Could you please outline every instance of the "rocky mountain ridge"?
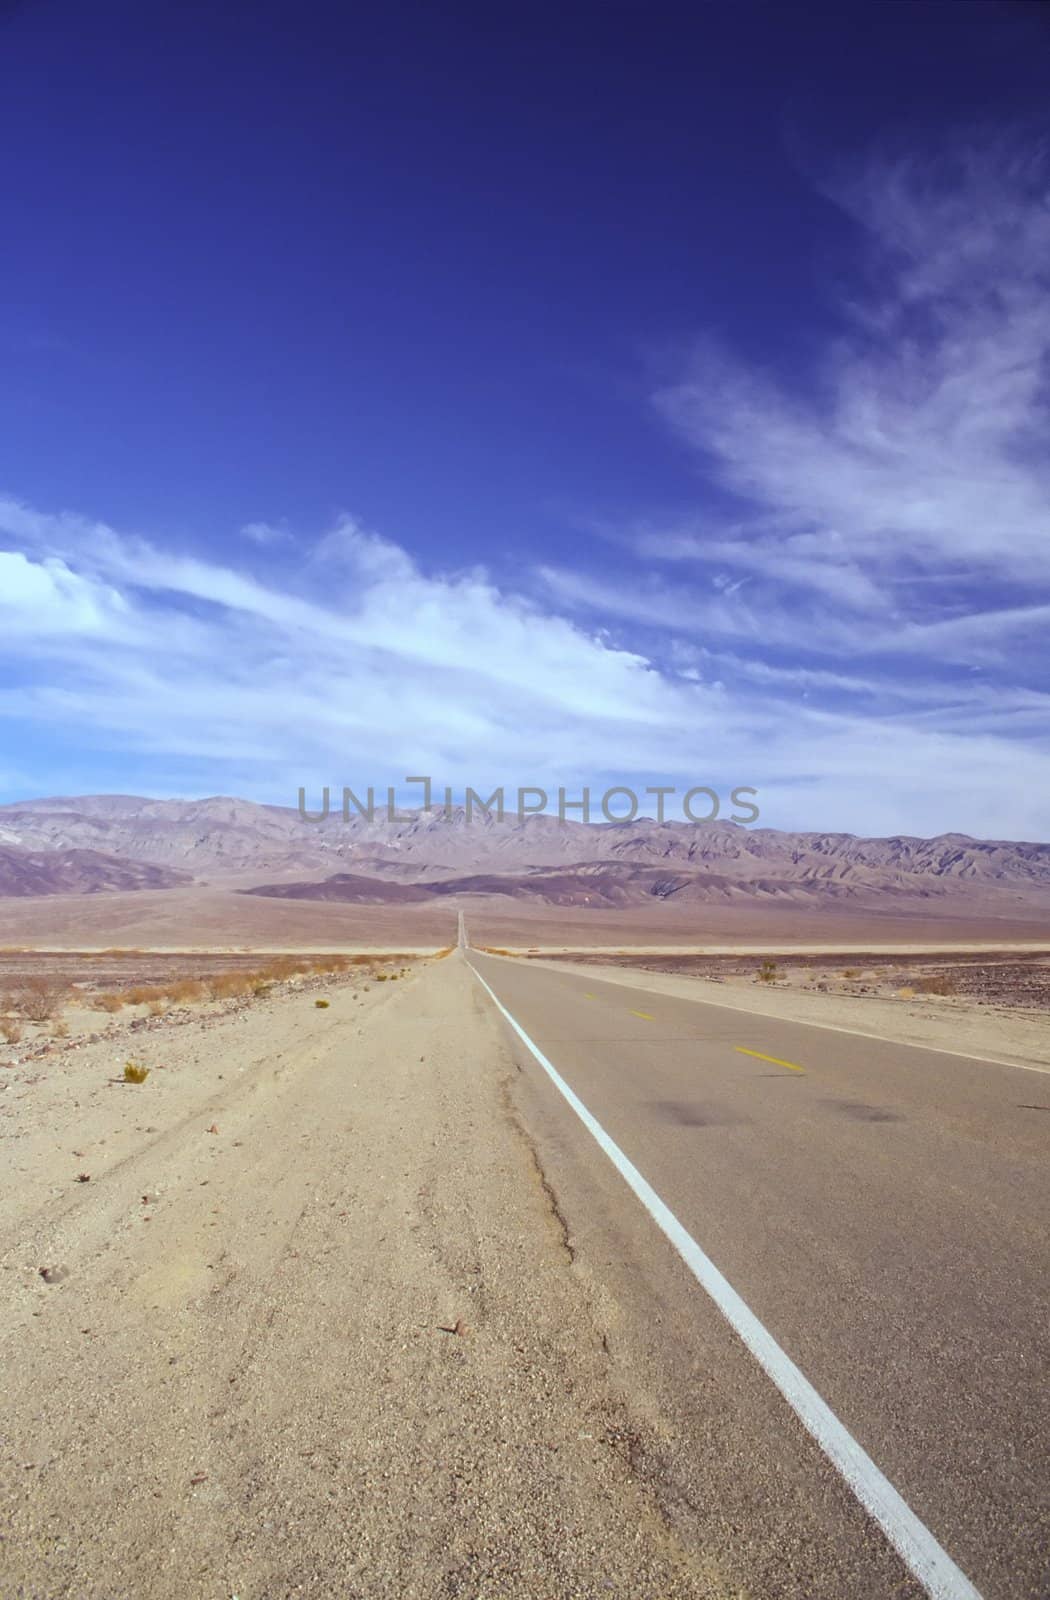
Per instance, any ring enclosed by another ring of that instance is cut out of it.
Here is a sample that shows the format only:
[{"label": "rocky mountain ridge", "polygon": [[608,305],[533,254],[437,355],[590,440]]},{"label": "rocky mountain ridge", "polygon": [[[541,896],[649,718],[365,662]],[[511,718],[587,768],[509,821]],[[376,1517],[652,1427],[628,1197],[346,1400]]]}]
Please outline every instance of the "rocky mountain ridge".
[{"label": "rocky mountain ridge", "polygon": [[[596,824],[538,814],[522,821],[438,810],[402,813],[397,819],[331,816],[322,822],[305,821],[296,810],[225,797],[185,801],[113,795],[40,799],[0,807],[0,894],[93,892],[116,887],[164,887],[196,880],[313,899],[321,881],[347,876],[357,883],[334,884],[328,897],[376,896],[389,902],[418,897],[396,893],[397,886],[419,885],[426,894],[550,895],[552,903],[626,903],[649,898],[800,897],[808,902],[905,896],[925,900],[987,892],[1050,900],[1050,844],[976,839],[958,833],[921,837],[862,838],[846,833],[802,833],[724,823],[658,822],[652,819]],[[135,881],[119,882],[121,864]]]}]

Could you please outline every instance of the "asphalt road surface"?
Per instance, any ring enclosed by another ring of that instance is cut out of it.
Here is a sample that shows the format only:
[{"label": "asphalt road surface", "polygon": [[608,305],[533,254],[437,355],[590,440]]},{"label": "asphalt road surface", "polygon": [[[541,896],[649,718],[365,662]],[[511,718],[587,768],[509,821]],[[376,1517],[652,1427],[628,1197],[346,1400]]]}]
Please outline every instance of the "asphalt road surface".
[{"label": "asphalt road surface", "polygon": [[[813,1485],[784,1441],[797,1422],[765,1373],[748,1389],[768,1451],[769,1497],[822,1495],[841,1594],[874,1595],[922,1592],[1005,1600],[1050,1596],[1050,1076],[745,1013],[469,950],[473,969],[744,1304],[743,1310],[829,1407],[835,1425],[892,1485],[932,1549],[946,1553],[939,1575],[921,1570],[927,1550],[903,1554],[898,1583],[880,1556],[881,1532],[863,1540],[827,1484],[837,1470],[817,1446],[828,1475],[813,1470]],[[592,1213],[591,1256],[619,1283],[649,1273],[671,1249],[649,1213],[519,1036],[507,1025],[548,1169],[579,1231]],[[660,1281],[660,1323],[700,1334],[714,1310],[694,1272],[667,1269]],[[701,1409],[684,1353],[680,1376],[682,1417]],[[735,1333],[724,1324],[728,1362],[742,1358]]]}]

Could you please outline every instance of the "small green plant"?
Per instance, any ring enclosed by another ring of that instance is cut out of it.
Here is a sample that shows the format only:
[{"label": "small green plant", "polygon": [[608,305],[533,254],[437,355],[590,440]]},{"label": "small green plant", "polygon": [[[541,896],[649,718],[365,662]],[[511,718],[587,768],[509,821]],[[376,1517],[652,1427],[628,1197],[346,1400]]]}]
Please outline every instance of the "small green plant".
[{"label": "small green plant", "polygon": [[325,999],[316,999],[314,1003],[315,1007],[319,1009],[325,1009],[329,1007],[330,1002]]},{"label": "small green plant", "polygon": [[382,973],[376,973],[376,982],[383,982],[388,980],[388,974]]},{"label": "small green plant", "polygon": [[762,961],[758,971],[758,980],[764,983],[771,983],[775,981],[778,972],[777,963],[773,960],[768,958]]},{"label": "small green plant", "polygon": [[149,1069],[129,1060],[125,1065],[124,1072],[124,1082],[131,1084],[143,1084],[149,1076]]}]

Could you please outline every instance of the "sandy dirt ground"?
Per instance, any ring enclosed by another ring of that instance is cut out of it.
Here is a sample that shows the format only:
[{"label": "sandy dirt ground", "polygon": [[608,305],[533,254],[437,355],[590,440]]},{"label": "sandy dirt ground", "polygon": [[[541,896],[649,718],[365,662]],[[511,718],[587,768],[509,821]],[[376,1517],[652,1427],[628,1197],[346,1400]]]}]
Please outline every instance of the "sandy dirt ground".
[{"label": "sandy dirt ground", "polygon": [[240,894],[231,889],[198,884],[186,889],[0,899],[0,946],[101,949],[106,947],[287,950],[357,948],[439,948],[455,942],[456,912],[449,907],[414,906],[410,908],[267,899]]},{"label": "sandy dirt ground", "polygon": [[[538,964],[586,973],[637,989],[708,1002],[742,1011],[1010,1064],[1033,1067],[1050,1072],[1050,1010],[1047,1005],[1050,953],[1022,961],[1000,955],[998,962],[965,962],[916,950],[898,951],[891,961],[873,961],[871,951],[844,958],[842,951],[825,950],[819,960],[793,963],[780,958],[772,981],[756,980],[757,956],[746,963],[709,961],[707,977],[679,970],[661,971],[659,958],[612,961],[599,953],[582,960],[579,951],[565,960],[531,957]],[[948,986],[967,993],[921,994],[913,986],[945,973]],[[671,958],[666,966],[688,964],[696,958]],[[991,976],[999,966],[1004,974],[998,982]]]},{"label": "sandy dirt ground", "polygon": [[0,900],[0,946],[101,949],[105,947],[298,950],[308,949],[435,949],[454,943],[458,911],[465,912],[474,943],[513,947],[584,948],[676,947],[687,949],[852,944],[854,948],[896,943],[936,948],[945,942],[985,946],[1007,942],[1049,942],[1048,920],[1020,902],[1003,915],[974,904],[938,910],[936,914],[888,909],[879,913],[837,907],[811,913],[794,907],[716,904],[685,907],[670,902],[614,910],[524,904],[510,897],[455,896],[434,905],[390,906],[272,899],[241,894],[228,885],[202,883],[183,889]]},{"label": "sandy dirt ground", "polygon": [[[611,1366],[590,1291],[574,1270],[564,1227],[507,1097],[514,1069],[463,961],[422,962],[397,983],[371,984],[361,973],[308,980],[254,1000],[185,1011],[61,1046],[0,1073],[0,1262],[4,1287],[0,1348],[7,1389],[0,1453],[6,1515],[0,1554],[0,1594],[25,1600],[105,1600],[132,1595],[167,1600],[275,1600],[279,1597],[586,1596],[609,1593],[656,1597],[743,1594],[714,1559],[673,1533],[624,1441],[637,1436],[629,1381]],[[119,1081],[130,1054],[150,1074],[140,1085]]]}]

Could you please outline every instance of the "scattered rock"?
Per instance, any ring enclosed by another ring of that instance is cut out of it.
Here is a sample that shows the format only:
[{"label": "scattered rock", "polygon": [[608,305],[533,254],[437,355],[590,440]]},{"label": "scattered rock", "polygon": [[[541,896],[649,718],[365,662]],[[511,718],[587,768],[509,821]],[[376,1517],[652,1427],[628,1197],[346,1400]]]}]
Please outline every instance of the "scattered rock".
[{"label": "scattered rock", "polygon": [[70,1275],[69,1269],[65,1266],[58,1265],[39,1268],[39,1274],[46,1284],[53,1285],[65,1281]]},{"label": "scattered rock", "polygon": [[91,1175],[86,1172],[78,1173],[75,1181],[79,1183],[86,1183],[91,1181]]}]

